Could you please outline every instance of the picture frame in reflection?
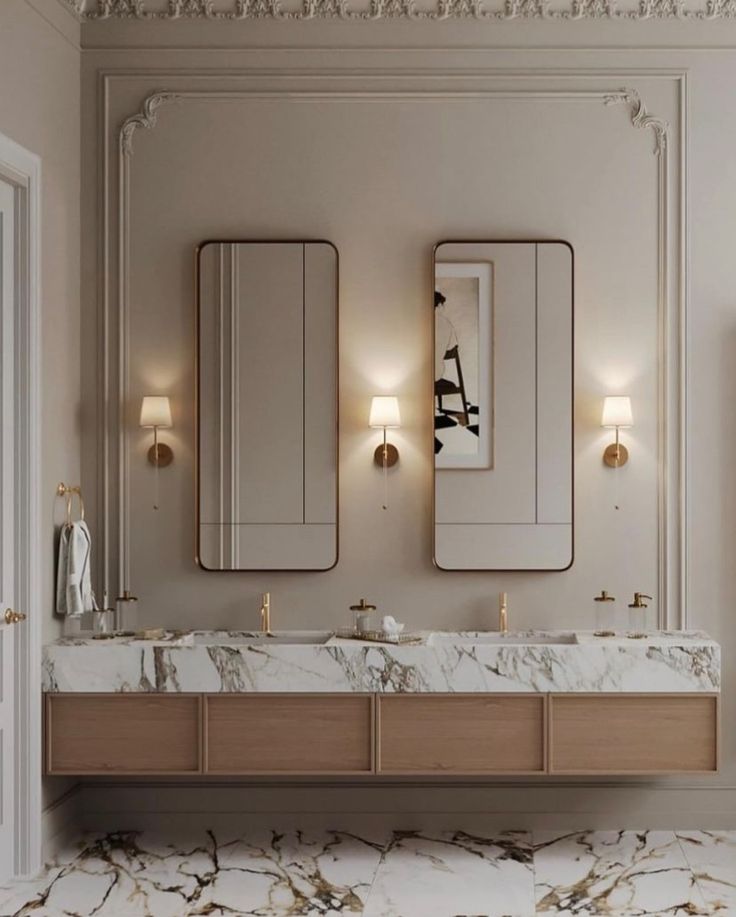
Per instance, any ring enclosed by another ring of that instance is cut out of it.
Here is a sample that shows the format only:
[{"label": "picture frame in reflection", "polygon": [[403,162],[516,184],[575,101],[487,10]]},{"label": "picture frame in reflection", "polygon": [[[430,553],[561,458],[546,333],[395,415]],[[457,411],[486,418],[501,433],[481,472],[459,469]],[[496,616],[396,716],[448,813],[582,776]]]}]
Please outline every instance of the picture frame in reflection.
[{"label": "picture frame in reflection", "polygon": [[494,450],[493,397],[494,357],[494,325],[493,321],[494,265],[489,261],[465,262],[438,262],[435,266],[434,313],[434,445],[436,469],[493,469]]}]

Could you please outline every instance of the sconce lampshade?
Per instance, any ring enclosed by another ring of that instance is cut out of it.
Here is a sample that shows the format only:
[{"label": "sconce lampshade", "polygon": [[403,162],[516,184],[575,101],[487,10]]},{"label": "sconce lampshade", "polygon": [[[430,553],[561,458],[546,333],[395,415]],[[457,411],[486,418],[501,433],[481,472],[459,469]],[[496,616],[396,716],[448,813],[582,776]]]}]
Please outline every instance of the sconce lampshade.
[{"label": "sconce lampshade", "polygon": [[369,421],[369,426],[373,428],[399,428],[401,424],[399,405],[397,396],[374,396],[372,400]]},{"label": "sconce lampshade", "polygon": [[604,399],[604,403],[601,422],[601,427],[629,427],[633,426],[633,417],[631,404],[631,400],[629,396],[609,396]]},{"label": "sconce lampshade", "polygon": [[140,417],[140,427],[155,427],[168,428],[172,427],[172,418],[171,414],[170,401],[168,396],[145,396],[142,401]]}]

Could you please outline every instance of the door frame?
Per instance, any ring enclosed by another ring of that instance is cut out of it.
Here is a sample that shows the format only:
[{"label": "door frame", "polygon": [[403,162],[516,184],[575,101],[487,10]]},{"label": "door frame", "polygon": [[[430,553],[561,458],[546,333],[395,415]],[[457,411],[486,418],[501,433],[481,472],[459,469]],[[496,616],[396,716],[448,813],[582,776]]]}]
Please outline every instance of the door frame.
[{"label": "door frame", "polygon": [[15,725],[14,748],[14,871],[17,876],[33,873],[41,867],[41,771],[42,753],[41,690],[41,591],[42,565],[40,510],[41,458],[41,367],[40,276],[41,159],[0,132],[0,177],[14,186],[16,197],[15,239],[16,243],[15,336],[15,462],[15,606],[27,614],[27,621],[14,628]]}]

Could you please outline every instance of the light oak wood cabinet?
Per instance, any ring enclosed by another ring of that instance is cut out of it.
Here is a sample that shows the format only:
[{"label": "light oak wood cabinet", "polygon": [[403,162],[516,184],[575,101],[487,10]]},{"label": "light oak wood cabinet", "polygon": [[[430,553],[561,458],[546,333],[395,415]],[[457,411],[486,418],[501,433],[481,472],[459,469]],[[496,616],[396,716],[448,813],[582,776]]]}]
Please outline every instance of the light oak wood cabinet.
[{"label": "light oak wood cabinet", "polygon": [[378,700],[379,724],[378,772],[392,774],[442,774],[543,773],[545,768],[545,696],[536,694],[518,695],[505,694],[495,695],[472,694],[466,695],[381,695]]},{"label": "light oak wood cabinet", "polygon": [[718,769],[719,703],[718,695],[538,694],[431,694],[387,695],[353,694],[75,694],[47,694],[45,698],[45,761],[47,774],[92,775],[374,775],[543,775],[711,773]]},{"label": "light oak wood cabinet", "polygon": [[326,695],[284,694],[278,695],[244,694],[206,696],[205,771],[212,774],[285,773],[369,773],[373,771],[374,725],[373,696],[360,694]]},{"label": "light oak wood cabinet", "polygon": [[201,771],[201,717],[202,699],[200,695],[101,694],[46,694],[46,769],[49,774],[192,774]]},{"label": "light oak wood cabinet", "polygon": [[718,696],[701,695],[555,695],[550,698],[550,772],[561,774],[645,774],[650,773],[715,772],[718,767]]}]

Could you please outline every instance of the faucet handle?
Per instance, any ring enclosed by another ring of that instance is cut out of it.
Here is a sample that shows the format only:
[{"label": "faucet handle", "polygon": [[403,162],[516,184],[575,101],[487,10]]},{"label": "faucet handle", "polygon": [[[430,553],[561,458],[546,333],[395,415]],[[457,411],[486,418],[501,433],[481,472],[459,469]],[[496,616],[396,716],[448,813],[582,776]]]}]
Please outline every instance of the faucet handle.
[{"label": "faucet handle", "polygon": [[652,601],[654,597],[639,592],[635,592],[633,602],[629,604],[629,608],[648,608],[648,603],[642,600],[647,600]]}]

